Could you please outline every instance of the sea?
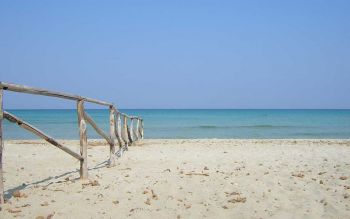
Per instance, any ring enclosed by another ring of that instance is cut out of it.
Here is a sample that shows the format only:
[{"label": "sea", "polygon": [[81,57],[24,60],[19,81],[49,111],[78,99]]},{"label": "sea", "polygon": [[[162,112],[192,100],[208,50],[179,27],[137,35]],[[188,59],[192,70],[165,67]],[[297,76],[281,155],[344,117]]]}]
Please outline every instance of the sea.
[{"label": "sea", "polygon": [[[189,139],[212,138],[259,139],[318,139],[322,138],[339,139],[350,139],[350,110],[278,110],[262,109],[260,110],[230,109],[125,109],[120,111],[124,112],[130,115],[140,115],[144,120],[144,137],[148,139]],[[58,139],[78,139],[79,135],[77,119],[77,113],[75,109],[17,109],[15,110],[6,110],[40,129],[51,136]],[[35,135],[23,129],[16,125],[5,120],[3,124],[3,134],[6,139],[37,139]],[[100,109],[87,109],[88,113],[102,129],[109,133],[109,114],[108,110]],[[88,127],[88,138],[93,139],[100,138],[92,127]]]}]

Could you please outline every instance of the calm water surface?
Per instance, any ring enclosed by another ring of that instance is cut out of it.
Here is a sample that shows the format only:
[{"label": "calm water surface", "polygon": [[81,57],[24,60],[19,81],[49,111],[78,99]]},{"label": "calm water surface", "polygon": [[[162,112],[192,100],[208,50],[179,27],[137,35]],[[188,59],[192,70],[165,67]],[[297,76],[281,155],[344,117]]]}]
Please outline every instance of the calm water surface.
[{"label": "calm water surface", "polygon": [[[143,116],[145,125],[145,138],[343,138],[350,139],[350,110],[132,110],[128,110],[120,110],[129,114]],[[64,139],[78,139],[79,134],[78,130],[76,110],[7,110],[10,112],[39,128],[53,137]],[[6,121],[4,123],[4,135],[6,139],[34,139],[37,137],[13,124]],[[87,111],[99,125],[102,128],[108,133],[108,129],[109,119],[108,110],[96,109],[91,109]],[[88,133],[89,138],[99,138],[93,129],[89,126]]]}]

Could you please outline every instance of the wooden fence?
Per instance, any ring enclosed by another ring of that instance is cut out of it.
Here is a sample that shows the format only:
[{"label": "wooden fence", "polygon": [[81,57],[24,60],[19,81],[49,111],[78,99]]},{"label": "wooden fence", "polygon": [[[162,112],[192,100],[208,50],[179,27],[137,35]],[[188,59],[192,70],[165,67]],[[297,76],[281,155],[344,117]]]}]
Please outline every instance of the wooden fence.
[{"label": "wooden fence", "polygon": [[[95,130],[99,134],[108,142],[110,150],[109,161],[109,165],[112,166],[115,164],[115,157],[120,157],[123,153],[132,143],[143,138],[144,131],[143,126],[143,119],[139,117],[131,116],[121,112],[111,103],[106,102],[90,98],[58,92],[55,92],[31,87],[15,84],[0,82],[0,204],[4,203],[4,187],[2,162],[3,152],[3,145],[4,143],[2,125],[3,119],[5,119],[16,124],[50,143],[54,146],[64,151],[80,161],[80,179],[88,179],[87,156],[87,130],[86,123],[89,123]],[[80,153],[77,153],[66,147],[53,138],[37,128],[12,114],[3,110],[3,92],[4,90],[16,92],[55,97],[77,101],[77,111],[80,142]],[[109,134],[106,133],[100,128],[97,125],[84,109],[84,102],[88,102],[109,107]],[[119,148],[116,152],[116,145],[119,144]]]}]

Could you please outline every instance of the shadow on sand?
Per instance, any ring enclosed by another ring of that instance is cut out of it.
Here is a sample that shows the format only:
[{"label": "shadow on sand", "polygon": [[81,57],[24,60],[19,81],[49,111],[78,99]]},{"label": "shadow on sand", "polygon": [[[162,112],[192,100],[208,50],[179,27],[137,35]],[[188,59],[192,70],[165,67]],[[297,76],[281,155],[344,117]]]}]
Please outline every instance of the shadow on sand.
[{"label": "shadow on sand", "polygon": [[[9,189],[4,192],[4,196],[5,200],[8,200],[12,198],[13,196],[13,192],[18,190],[22,190],[28,187],[47,182],[49,182],[45,187],[46,187],[54,183],[60,183],[65,181],[51,182],[48,181],[55,179],[59,179],[64,177],[70,174],[77,173],[79,172],[79,168],[75,170],[66,172],[62,174],[55,176],[51,176],[44,179],[26,184],[24,183],[20,185]],[[95,166],[91,168],[88,168],[88,170],[95,170],[100,169],[106,167],[108,167],[108,161],[103,161],[105,162],[100,163]],[[70,179],[74,181],[79,180],[79,177],[77,177],[73,179]]]}]

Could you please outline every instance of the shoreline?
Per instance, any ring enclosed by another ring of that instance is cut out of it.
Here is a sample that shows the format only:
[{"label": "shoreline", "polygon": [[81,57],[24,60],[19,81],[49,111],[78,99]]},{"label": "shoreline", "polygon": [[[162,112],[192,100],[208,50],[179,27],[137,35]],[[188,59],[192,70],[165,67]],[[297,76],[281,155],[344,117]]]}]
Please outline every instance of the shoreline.
[{"label": "shoreline", "polygon": [[[350,215],[350,139],[144,139],[129,148],[121,158],[116,160],[116,167],[106,168],[109,149],[102,139],[90,139],[88,154],[89,182],[79,181],[79,162],[42,140],[5,140],[3,159],[4,163],[5,193],[8,200],[0,213],[0,217],[9,218],[34,218],[38,216],[58,218],[109,218],[113,217],[148,218],[158,217],[167,218],[233,218],[302,218],[343,218]],[[79,152],[79,140],[60,140],[60,142]],[[13,193],[18,190],[20,195],[15,198]]]}]

